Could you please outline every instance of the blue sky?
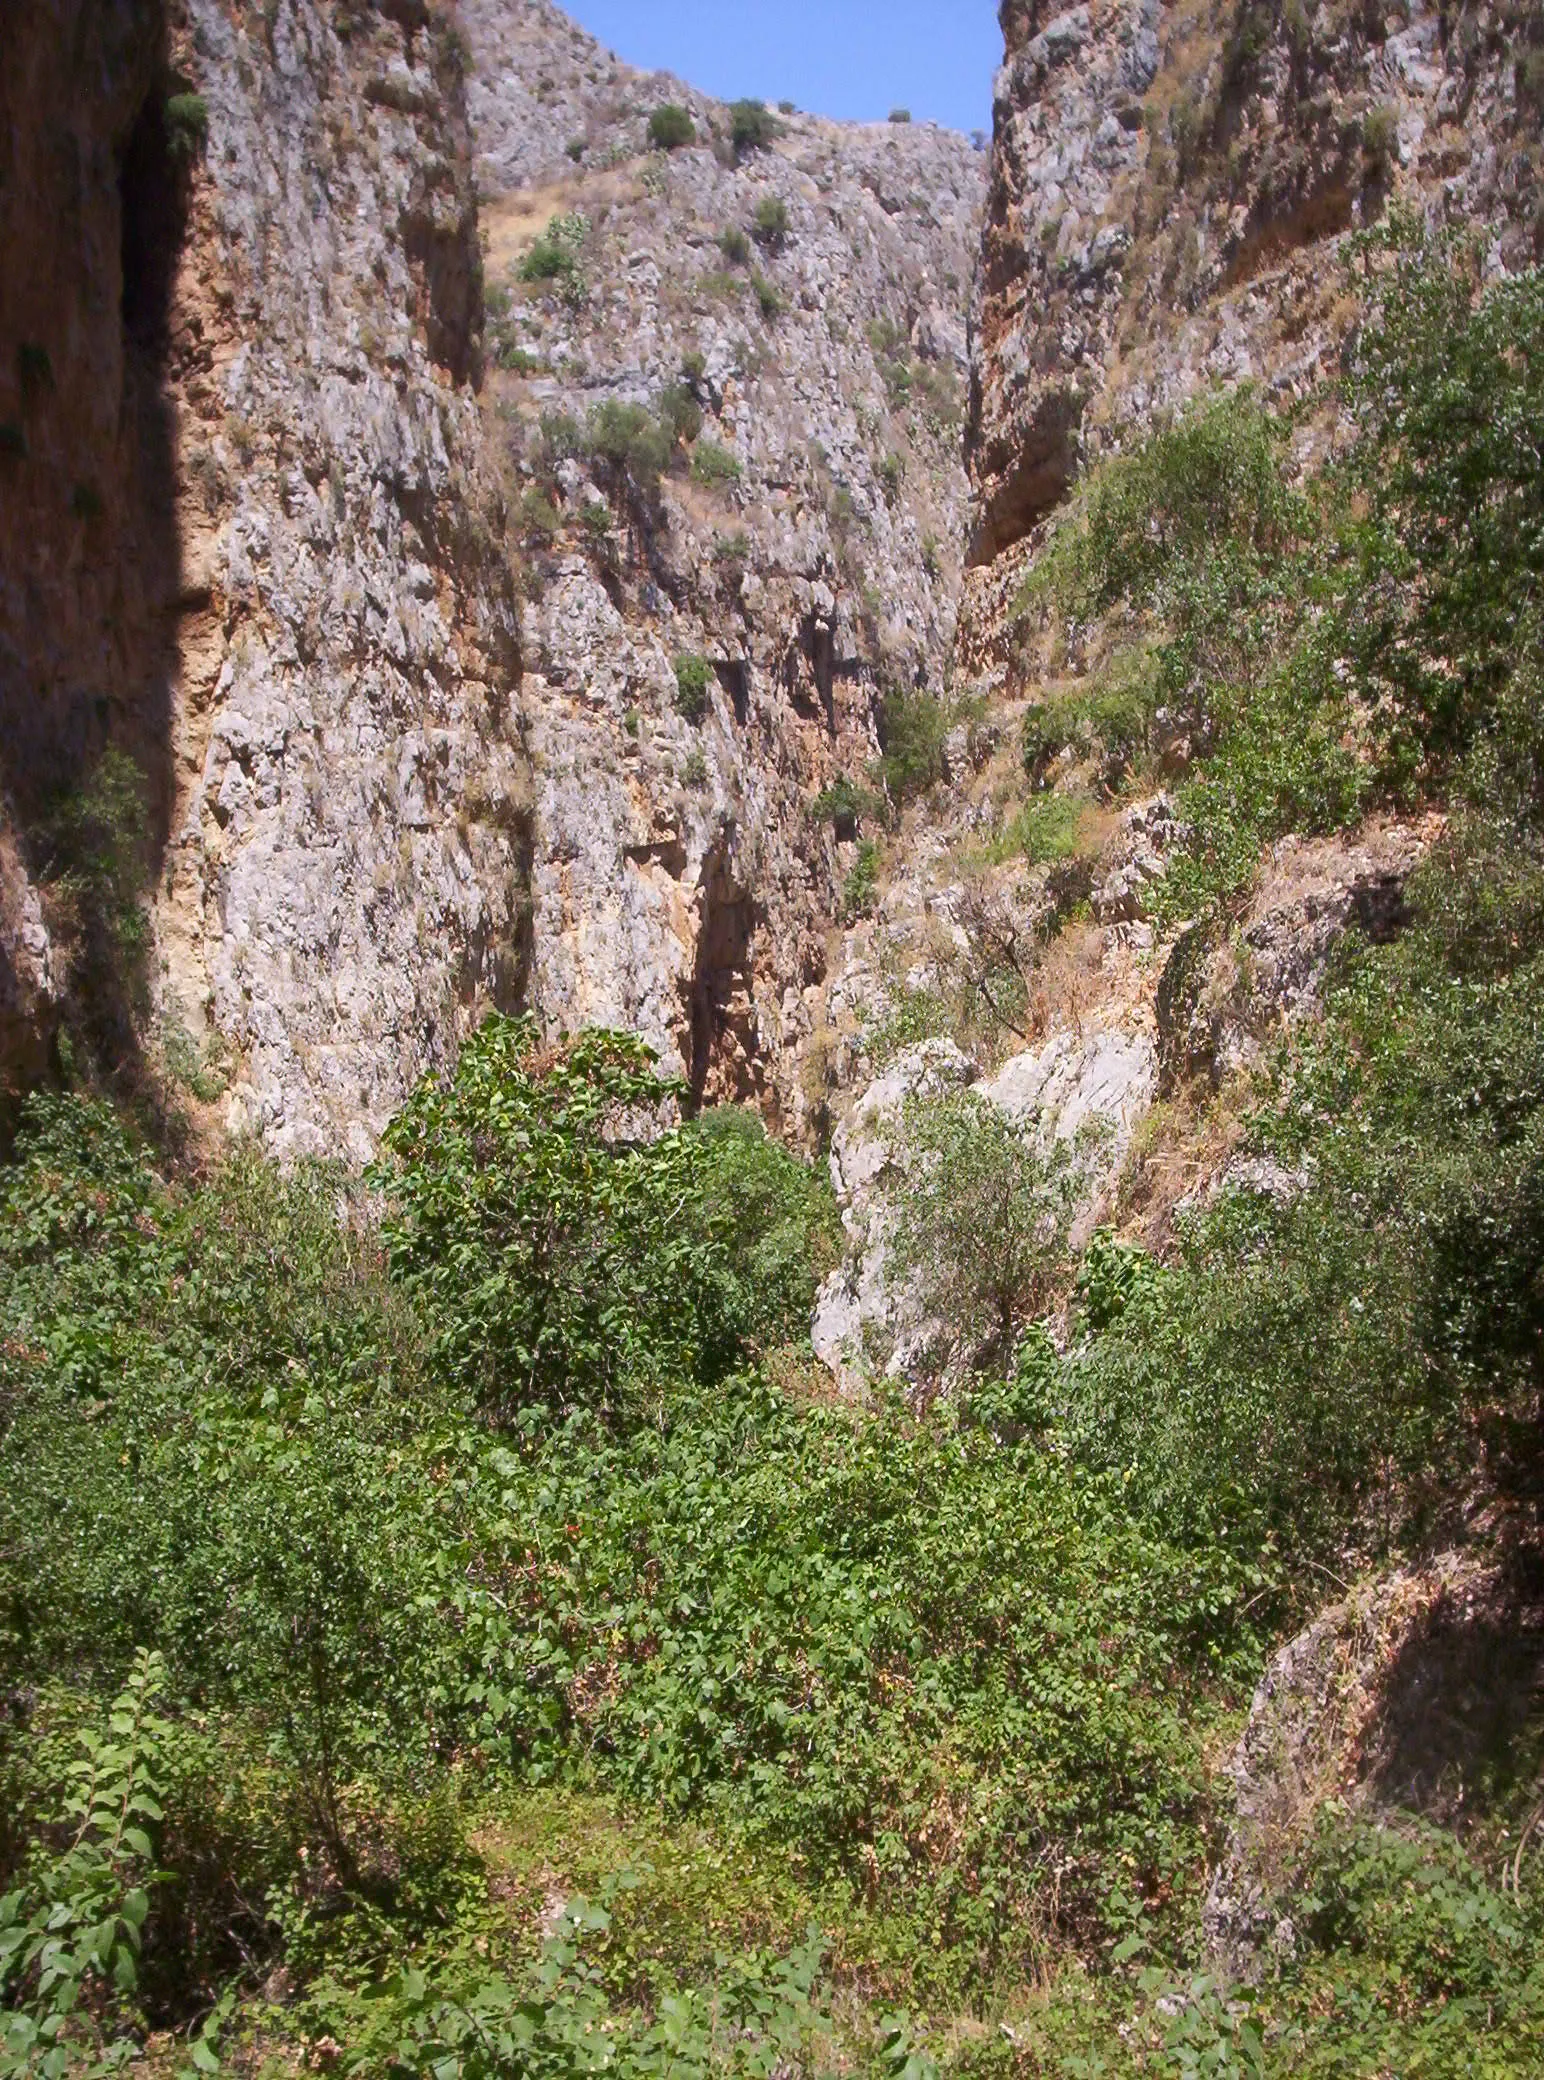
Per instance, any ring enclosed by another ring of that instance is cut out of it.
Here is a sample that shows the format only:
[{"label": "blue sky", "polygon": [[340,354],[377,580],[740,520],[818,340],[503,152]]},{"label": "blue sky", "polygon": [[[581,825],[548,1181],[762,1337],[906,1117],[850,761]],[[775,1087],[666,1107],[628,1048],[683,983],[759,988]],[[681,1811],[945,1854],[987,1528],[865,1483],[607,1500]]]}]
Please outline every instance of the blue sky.
[{"label": "blue sky", "polygon": [[562,0],[567,12],[619,56],[640,68],[667,68],[703,91],[724,98],[792,99],[801,109],[854,120],[880,120],[898,106],[966,132],[990,126],[992,76],[1003,54],[995,0]]}]

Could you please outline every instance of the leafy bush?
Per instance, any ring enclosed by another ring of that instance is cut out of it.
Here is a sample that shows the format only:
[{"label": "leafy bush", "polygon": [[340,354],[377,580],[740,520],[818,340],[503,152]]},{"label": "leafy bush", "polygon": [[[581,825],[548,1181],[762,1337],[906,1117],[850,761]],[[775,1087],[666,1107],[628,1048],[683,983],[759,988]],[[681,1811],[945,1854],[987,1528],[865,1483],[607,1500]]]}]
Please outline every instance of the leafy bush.
[{"label": "leafy bush", "polygon": [[859,843],[855,859],[844,880],[841,892],[841,909],[848,922],[872,913],[878,894],[878,877],[882,853],[877,841],[865,839]]},{"label": "leafy bush", "polygon": [[771,251],[780,251],[786,242],[789,229],[789,216],[786,204],[780,197],[769,195],[763,197],[757,206],[754,219],[754,229],[756,240]]},{"label": "leafy bush", "polygon": [[781,132],[781,125],[760,99],[742,99],[731,103],[729,111],[731,143],[737,158],[752,152],[769,148]]},{"label": "leafy bush", "polygon": [[201,154],[208,135],[208,110],[206,101],[196,93],[184,92],[170,96],[164,105],[163,119],[168,152],[174,160],[184,163],[190,162]]},{"label": "leafy bush", "polygon": [[749,262],[751,255],[751,245],[748,235],[740,227],[728,227],[720,235],[718,243],[725,258],[732,266],[743,266]]},{"label": "leafy bush", "polygon": [[904,1121],[906,1183],[893,1240],[892,1276],[898,1286],[918,1293],[924,1313],[945,1323],[952,1347],[984,1363],[1008,1364],[1025,1328],[1048,1311],[1066,1271],[1066,1235],[1077,1193],[1078,1168],[1065,1149],[1041,1151],[1033,1137],[989,1101],[969,1091],[909,1100]]},{"label": "leafy bush", "polygon": [[557,506],[550,497],[536,486],[532,486],[523,494],[519,514],[521,531],[524,539],[547,543],[552,541],[561,530],[562,516]]},{"label": "leafy bush", "polygon": [[583,302],[588,291],[581,264],[581,255],[591,229],[589,218],[580,212],[554,215],[522,261],[519,270],[519,280],[530,283],[554,282],[558,285],[565,301],[575,308]]},{"label": "leafy bush", "polygon": [[751,283],[763,319],[769,323],[774,322],[781,314],[784,308],[783,298],[776,285],[758,273],[753,273]]},{"label": "leafy bush", "polygon": [[880,707],[879,727],[884,785],[893,799],[900,805],[924,793],[944,776],[943,749],[949,726],[947,710],[935,697],[925,691],[897,688],[886,694]]},{"label": "leafy bush", "polygon": [[692,145],[696,139],[695,125],[689,111],[680,104],[663,104],[654,110],[648,124],[649,143],[660,150],[671,151]]},{"label": "leafy bush", "polygon": [[1389,104],[1381,104],[1368,111],[1362,122],[1362,146],[1365,159],[1375,169],[1386,169],[1398,155],[1398,112]]},{"label": "leafy bush", "polygon": [[141,1652],[111,1712],[107,1732],[85,1734],[70,1773],[74,1785],[60,1820],[70,1839],[62,1854],[39,1863],[27,1885],[0,1898],[0,1994],[5,1996],[6,2021],[0,2027],[0,2068],[9,2073],[66,2071],[74,2059],[115,2064],[132,2052],[133,1999],[138,1983],[143,1930],[158,1877],[152,1836],[163,1817],[155,1768],[158,1739],[166,1730],[155,1709],[166,1680],[160,1658]]},{"label": "leafy bush", "polygon": [[694,725],[701,723],[707,714],[709,688],[712,682],[712,669],[707,659],[695,653],[687,653],[677,658],[675,665],[677,712]]},{"label": "leafy bush", "polygon": [[1071,795],[1054,792],[1034,797],[1021,807],[987,849],[994,863],[1022,856],[1032,865],[1046,865],[1072,857],[1078,850],[1085,806]]},{"label": "leafy bush", "polygon": [[607,399],[590,411],[584,437],[591,461],[646,504],[652,504],[658,496],[660,479],[673,460],[677,442],[674,424],[643,405]]},{"label": "leafy bush", "polygon": [[656,1073],[647,1048],[620,1035],[593,1034],[550,1056],[542,1051],[531,1022],[490,1019],[463,1050],[453,1082],[423,1084],[388,1130],[379,1182],[391,1202],[384,1235],[392,1272],[440,1323],[437,1351],[448,1374],[503,1421],[527,1406],[588,1407],[614,1414],[669,1391],[717,1360],[735,1332],[706,1311],[716,1267],[716,1246],[680,1221],[680,1206],[696,1199],[701,1165],[693,1141],[656,1123],[678,1091]]},{"label": "leafy bush", "polygon": [[737,457],[720,443],[707,437],[698,440],[693,450],[691,470],[693,480],[706,488],[717,488],[740,481],[742,470]]}]

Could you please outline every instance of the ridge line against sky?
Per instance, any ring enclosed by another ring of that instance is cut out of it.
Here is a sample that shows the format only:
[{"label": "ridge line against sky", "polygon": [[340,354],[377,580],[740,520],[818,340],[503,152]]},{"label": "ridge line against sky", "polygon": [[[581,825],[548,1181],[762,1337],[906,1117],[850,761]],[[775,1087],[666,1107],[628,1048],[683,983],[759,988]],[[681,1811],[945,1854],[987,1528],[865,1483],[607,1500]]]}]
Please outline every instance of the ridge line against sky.
[{"label": "ridge line against sky", "polygon": [[698,90],[725,100],[752,95],[774,104],[784,98],[813,113],[849,120],[880,121],[894,109],[908,109],[916,121],[932,120],[966,133],[990,127],[993,77],[1003,53],[995,0],[560,0],[569,16],[626,62],[644,71],[668,70]]}]

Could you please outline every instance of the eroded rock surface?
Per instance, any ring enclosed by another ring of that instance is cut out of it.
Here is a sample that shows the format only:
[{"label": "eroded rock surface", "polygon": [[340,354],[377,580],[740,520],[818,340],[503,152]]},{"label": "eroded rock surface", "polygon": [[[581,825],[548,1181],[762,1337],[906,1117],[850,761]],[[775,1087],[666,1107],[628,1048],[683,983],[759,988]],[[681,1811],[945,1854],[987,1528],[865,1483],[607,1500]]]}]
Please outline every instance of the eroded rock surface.
[{"label": "eroded rock surface", "polygon": [[1018,579],[1080,464],[1207,387],[1253,381],[1281,399],[1304,399],[1334,371],[1355,304],[1341,285],[1340,241],[1398,200],[1439,221],[1486,227],[1493,265],[1519,265],[1536,256],[1544,166],[1539,119],[1514,58],[1519,24],[1504,4],[1451,13],[1422,0],[1386,15],[1330,3],[1273,11],[1239,3],[1161,8],[1156,0],[1099,0],[1063,10],[1010,0],[1002,8],[1006,58],[995,83],[992,165],[974,316],[969,449],[974,496],[962,620],[962,660],[974,674],[1007,669]]},{"label": "eroded rock surface", "polygon": [[[787,1131],[808,1136],[815,1124],[799,1068],[818,1019],[830,934],[855,848],[809,814],[810,800],[838,774],[861,776],[876,757],[876,705],[887,684],[943,686],[951,652],[966,488],[959,448],[965,379],[965,313],[982,195],[983,159],[966,140],[929,126],[849,126],[784,112],[768,148],[734,153],[727,110],[674,78],[633,72],[547,5],[468,0],[464,8],[491,287],[507,303],[486,400],[513,512],[550,499],[550,516],[527,537],[526,698],[536,778],[533,898],[533,997],[554,1032],[591,1019],[638,1027],[704,1095],[756,1100]],[[598,405],[655,408],[670,386],[685,386],[702,421],[692,460],[681,442],[652,504],[628,498],[582,438]],[[522,262],[554,216],[580,236],[572,274],[523,283]],[[648,118],[666,102],[688,110],[696,141],[669,153],[649,148]],[[687,655],[711,666],[701,720],[678,713],[675,663]],[[551,428],[576,451],[551,468]]]}]

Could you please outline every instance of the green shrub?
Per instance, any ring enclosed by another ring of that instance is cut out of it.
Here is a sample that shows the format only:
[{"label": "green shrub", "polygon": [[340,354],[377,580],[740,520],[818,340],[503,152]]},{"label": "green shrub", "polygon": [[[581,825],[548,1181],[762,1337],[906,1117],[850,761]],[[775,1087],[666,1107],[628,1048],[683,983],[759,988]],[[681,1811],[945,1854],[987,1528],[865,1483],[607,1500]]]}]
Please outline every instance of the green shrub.
[{"label": "green shrub", "polygon": [[1398,113],[1390,104],[1381,104],[1368,111],[1362,122],[1362,154],[1370,167],[1385,171],[1398,156]]},{"label": "green shrub", "polygon": [[1025,772],[1032,781],[1040,782],[1053,762],[1066,750],[1098,758],[1102,782],[1111,788],[1142,765],[1148,753],[1158,695],[1151,661],[1142,650],[1116,658],[1108,676],[1085,692],[1028,707],[1021,726],[1021,749]]},{"label": "green shrub", "polygon": [[1050,792],[1035,796],[1019,810],[989,848],[989,858],[995,862],[1021,857],[1033,865],[1051,864],[1071,857],[1078,852],[1084,805],[1068,793]]},{"label": "green shrub", "polygon": [[715,1246],[680,1222],[679,1206],[696,1193],[700,1161],[695,1144],[676,1129],[639,1141],[625,1134],[629,1121],[652,1119],[675,1093],[642,1044],[619,1035],[587,1035],[553,1058],[543,1053],[531,1022],[491,1019],[463,1050],[453,1082],[423,1084],[389,1129],[378,1179],[391,1205],[384,1232],[392,1272],[440,1323],[437,1351],[449,1374],[503,1421],[530,1406],[591,1407],[613,1415],[669,1392],[721,1360],[735,1332],[709,1315],[718,1267]]},{"label": "green shrub", "polygon": [[702,406],[685,380],[666,386],[660,393],[656,408],[660,422],[672,446],[688,445],[697,440],[704,424]]},{"label": "green shrub", "polygon": [[786,204],[780,197],[768,195],[762,198],[756,209],[754,219],[754,234],[758,242],[770,250],[779,252],[786,242],[789,229],[789,216]]},{"label": "green shrub", "polygon": [[186,164],[202,154],[208,135],[208,109],[205,100],[195,93],[185,92],[171,96],[164,105],[163,117],[167,148],[173,159]]},{"label": "green shrub", "polygon": [[763,320],[772,323],[782,314],[784,303],[781,293],[773,283],[758,273],[752,273],[751,282]]},{"label": "green shrub", "polygon": [[581,255],[591,229],[589,218],[579,211],[554,215],[522,261],[518,272],[520,281],[531,283],[553,282],[558,284],[566,302],[575,305],[582,303],[588,290],[581,264]]},{"label": "green shrub", "polygon": [[809,805],[809,815],[817,822],[831,822],[836,825],[854,825],[861,814],[865,813],[873,799],[849,777],[842,775],[814,796]]},{"label": "green shrub", "polygon": [[849,921],[871,914],[878,897],[878,878],[882,855],[878,841],[866,839],[859,843],[855,860],[844,880],[841,892],[841,908],[843,916]]},{"label": "green shrub", "polygon": [[752,152],[769,148],[781,131],[781,127],[763,101],[756,99],[741,99],[732,103],[729,110],[731,143],[737,158]]},{"label": "green shrub", "polygon": [[541,489],[532,486],[524,493],[520,508],[520,523],[522,535],[528,541],[550,543],[562,529],[562,516],[556,504]]},{"label": "green shrub", "polygon": [[738,482],[742,474],[741,466],[736,456],[718,442],[708,438],[700,438],[693,449],[691,471],[694,481],[707,488],[716,488]]},{"label": "green shrub", "polygon": [[892,508],[898,503],[905,479],[905,466],[903,458],[899,454],[892,451],[884,457],[879,470],[882,491],[887,504]]},{"label": "green shrub", "polygon": [[670,464],[677,444],[674,427],[643,405],[607,399],[591,411],[586,426],[586,444],[591,460],[627,485],[641,498],[652,501],[657,496],[661,477]]},{"label": "green shrub", "polygon": [[575,138],[570,140],[565,149],[568,157],[576,164],[583,160],[587,147],[586,140],[582,138]]},{"label": "green shrub", "polygon": [[693,652],[678,657],[675,664],[677,712],[694,725],[700,724],[706,715],[708,706],[708,690],[712,682],[712,669],[707,659]]},{"label": "green shrub", "polygon": [[992,1102],[966,1091],[938,1096],[917,1096],[908,1102],[904,1123],[906,1182],[893,1239],[890,1275],[897,1288],[917,1294],[925,1316],[943,1322],[953,1348],[978,1361],[1008,1366],[1025,1328],[1047,1313],[1067,1272],[1067,1232],[1077,1197],[1078,1171],[1064,1147],[1042,1152],[1031,1129],[1018,1127]]},{"label": "green shrub", "polygon": [[725,258],[732,266],[743,266],[749,262],[751,255],[751,243],[745,231],[738,227],[728,227],[720,235],[718,243]]},{"label": "green shrub", "polygon": [[911,111],[906,108],[896,108],[889,113],[888,121],[894,125],[909,125],[912,120]]},{"label": "green shrub", "polygon": [[925,792],[944,776],[944,744],[950,722],[944,705],[928,692],[897,689],[884,696],[878,716],[884,786],[899,805]]},{"label": "green shrub", "polygon": [[663,104],[655,109],[649,120],[648,135],[650,144],[661,150],[672,151],[695,144],[696,139],[695,124],[688,110],[680,104]]}]

